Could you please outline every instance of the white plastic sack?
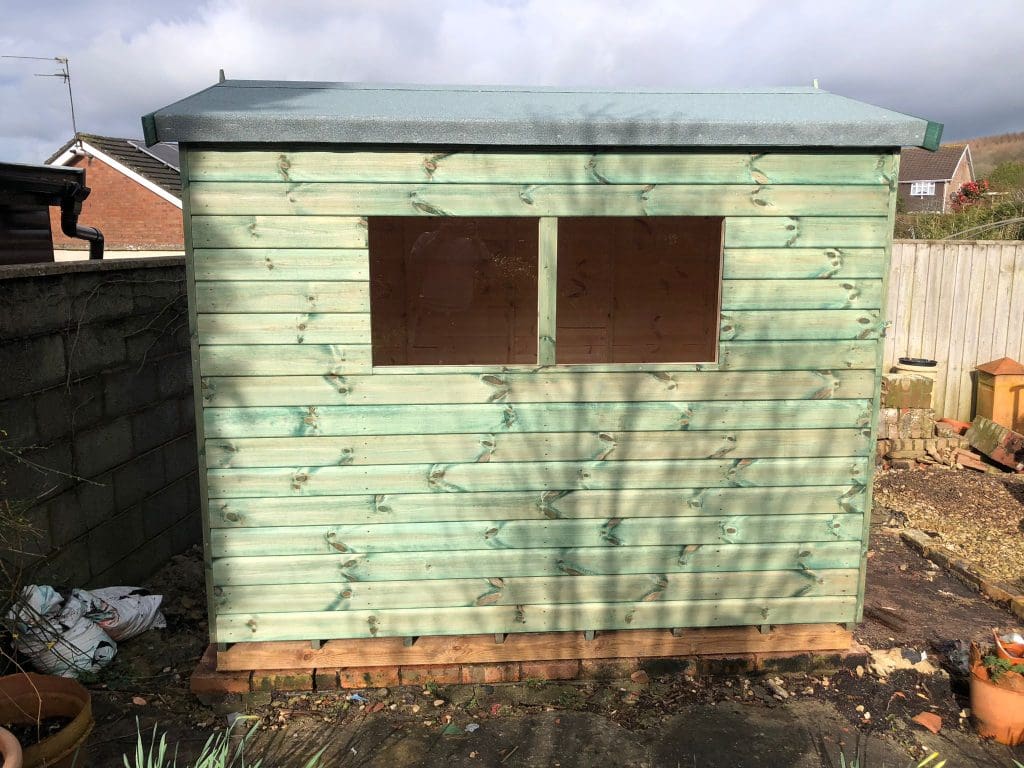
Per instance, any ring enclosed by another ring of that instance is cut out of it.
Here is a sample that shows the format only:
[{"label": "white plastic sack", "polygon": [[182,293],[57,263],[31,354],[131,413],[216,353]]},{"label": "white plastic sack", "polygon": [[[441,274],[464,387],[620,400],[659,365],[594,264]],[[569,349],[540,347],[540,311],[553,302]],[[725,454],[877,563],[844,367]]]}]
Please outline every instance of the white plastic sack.
[{"label": "white plastic sack", "polygon": [[166,628],[166,621],[159,610],[162,600],[162,595],[153,595],[138,587],[121,586],[89,590],[73,590],[72,594],[85,606],[84,615],[97,624],[115,641],[127,640],[152,628]]},{"label": "white plastic sack", "polygon": [[16,622],[15,646],[18,652],[26,656],[39,671],[66,677],[76,677],[83,672],[96,672],[114,658],[117,648],[116,643],[96,624],[84,616],[84,604],[72,595],[67,601],[51,587],[30,585],[22,589],[21,600],[9,613],[8,618]]}]

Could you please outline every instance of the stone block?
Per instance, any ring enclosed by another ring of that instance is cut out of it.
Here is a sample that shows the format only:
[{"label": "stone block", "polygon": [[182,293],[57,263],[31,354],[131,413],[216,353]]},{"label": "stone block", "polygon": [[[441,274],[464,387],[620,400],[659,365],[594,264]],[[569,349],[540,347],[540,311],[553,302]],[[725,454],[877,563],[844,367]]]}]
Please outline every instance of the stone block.
[{"label": "stone block", "polygon": [[51,540],[54,546],[59,548],[83,536],[89,529],[89,522],[81,507],[77,489],[70,489],[46,503],[49,519],[49,525]]},{"label": "stone block", "polygon": [[64,339],[58,334],[50,334],[43,336],[0,342],[0,370],[3,374],[0,378],[0,400],[15,398],[63,383],[66,377]]},{"label": "stone block", "polygon": [[[133,507],[106,521],[90,531],[86,538],[89,549],[90,571],[98,576],[108,571],[144,543],[146,539],[142,521],[141,508]],[[160,563],[151,564],[158,568]]]},{"label": "stone block", "polygon": [[702,675],[724,675],[728,676],[737,675],[744,675],[756,671],[757,661],[754,653],[748,654],[714,655],[706,655],[699,658],[699,670]]},{"label": "stone block", "polygon": [[3,280],[0,284],[0,311],[4,319],[3,336],[8,339],[22,338],[58,330],[68,322],[69,306],[63,283],[58,276],[47,275]]},{"label": "stone block", "polygon": [[194,433],[188,433],[165,444],[160,448],[164,463],[164,475],[170,481],[194,472],[197,468],[198,455],[196,441]]},{"label": "stone block", "polygon": [[898,422],[898,409],[892,408],[882,408],[880,412],[878,435],[878,439],[895,439],[899,437]]},{"label": "stone block", "polygon": [[37,427],[41,441],[48,442],[63,438],[73,433],[96,426],[103,418],[102,382],[95,378],[87,378],[74,381],[69,388],[64,384],[48,389],[33,396],[33,405]]},{"label": "stone block", "polygon": [[141,371],[133,367],[125,368],[102,375],[104,410],[106,414],[114,417],[139,411],[163,399],[159,396],[157,374],[152,368],[145,365]]},{"label": "stone block", "polygon": [[41,441],[34,416],[33,399],[25,398],[16,398],[8,400],[0,401],[0,438],[8,448],[19,448],[40,443]]},{"label": "stone block", "polygon": [[121,318],[131,314],[133,307],[130,285],[126,277],[103,272],[80,272],[65,275],[64,284],[70,307],[70,322],[74,325]]},{"label": "stone block", "polygon": [[132,421],[130,417],[125,416],[77,434],[74,446],[75,464],[77,473],[84,477],[90,478],[120,465],[130,460],[135,453],[133,438]]},{"label": "stone block", "polygon": [[118,511],[115,500],[112,475],[102,475],[92,478],[92,482],[80,482],[75,489],[81,513],[84,517],[87,528],[92,529],[106,520],[116,515]]},{"label": "stone block", "polygon": [[166,484],[164,458],[160,450],[154,450],[135,457],[113,471],[113,479],[116,508],[122,510],[138,503],[147,497],[161,490]]},{"label": "stone block", "polygon": [[41,564],[34,574],[35,578],[41,583],[81,586],[89,584],[91,579],[88,547],[84,540],[79,539],[62,547]]},{"label": "stone block", "polygon": [[525,681],[534,680],[570,680],[578,678],[580,674],[580,660],[562,660],[522,662],[520,672],[521,680]]},{"label": "stone block", "polygon": [[127,362],[126,346],[127,324],[124,320],[111,320],[101,322],[85,324],[70,329],[66,342],[68,353],[68,367],[73,378],[79,378],[122,366]]},{"label": "stone block", "polygon": [[335,690],[339,688],[338,669],[316,669],[314,672],[314,689],[318,691]]},{"label": "stone block", "polygon": [[161,359],[156,365],[156,375],[158,383],[160,396],[165,399],[172,399],[184,396],[192,396],[192,364],[190,352],[171,355]]},{"label": "stone block", "polygon": [[183,478],[172,483],[146,499],[142,502],[143,524],[147,538],[155,536],[185,517],[188,512],[188,501],[187,480]]},{"label": "stone block", "polygon": [[145,277],[134,282],[131,287],[132,311],[136,314],[160,313],[169,322],[176,317],[187,318],[187,301],[184,277],[181,270],[159,269],[149,271]]},{"label": "stone block", "polygon": [[931,407],[933,383],[932,378],[920,374],[908,373],[883,374],[881,381],[881,402],[884,407],[926,409]]},{"label": "stone block", "polygon": [[178,404],[174,401],[165,401],[131,416],[131,429],[135,446],[138,451],[147,451],[168,442],[181,435],[187,428],[183,430]]},{"label": "stone block", "polygon": [[25,502],[55,495],[75,485],[73,460],[71,446],[66,443],[56,443],[45,447],[19,450],[16,457],[0,454],[0,476],[5,476],[6,484],[3,490],[4,498],[17,502]]},{"label": "stone block", "polygon": [[339,683],[342,688],[349,689],[359,689],[393,687],[400,684],[399,667],[395,666],[383,666],[381,667],[356,667],[339,669]]}]

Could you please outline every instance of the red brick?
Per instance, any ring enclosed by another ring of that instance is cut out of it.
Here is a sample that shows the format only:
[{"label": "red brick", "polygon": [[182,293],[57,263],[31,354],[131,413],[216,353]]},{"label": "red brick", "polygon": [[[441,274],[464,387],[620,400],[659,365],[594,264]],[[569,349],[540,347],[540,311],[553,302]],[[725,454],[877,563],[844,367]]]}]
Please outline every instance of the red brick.
[{"label": "red brick", "polygon": [[252,691],[258,691],[313,691],[313,671],[308,669],[294,669],[292,670],[257,670],[252,673]]},{"label": "red brick", "polygon": [[518,662],[509,663],[487,663],[462,665],[461,682],[467,684],[473,683],[480,684],[511,682],[518,682],[520,678],[520,666]]},{"label": "red brick", "polygon": [[216,658],[215,646],[209,645],[190,678],[190,689],[192,693],[198,695],[245,693],[250,692],[250,684],[251,672],[217,672],[215,668]]},{"label": "red brick", "polygon": [[[83,203],[80,223],[99,228],[104,234],[106,248],[112,250],[128,248],[155,249],[183,249],[183,222],[181,209],[98,159],[92,158],[79,158],[67,166],[85,168],[86,182],[92,193]],[[87,248],[83,240],[67,238],[60,230],[59,208],[51,207],[51,223],[55,248]]]},{"label": "red brick", "polygon": [[339,683],[342,688],[353,689],[375,688],[396,686],[400,684],[399,675],[399,668],[395,666],[387,666],[385,667],[360,667],[344,668],[339,670]]},{"label": "red brick", "polygon": [[431,683],[442,685],[461,684],[461,667],[457,665],[419,665],[417,666],[404,666],[399,669],[399,677],[401,685],[421,686]]},{"label": "red brick", "polygon": [[556,661],[545,661],[521,662],[521,680],[537,679],[544,680],[569,680],[578,678],[580,674],[580,660],[558,660]]},{"label": "red brick", "polygon": [[614,658],[612,659],[585,659],[580,662],[580,677],[599,679],[625,679],[640,668],[640,660],[636,658]]}]

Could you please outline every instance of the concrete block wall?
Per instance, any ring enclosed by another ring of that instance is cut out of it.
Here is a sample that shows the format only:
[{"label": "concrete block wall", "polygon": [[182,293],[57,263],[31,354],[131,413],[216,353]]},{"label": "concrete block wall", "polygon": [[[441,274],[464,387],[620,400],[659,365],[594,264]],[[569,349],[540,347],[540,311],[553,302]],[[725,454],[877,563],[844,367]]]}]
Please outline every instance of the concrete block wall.
[{"label": "concrete block wall", "polygon": [[41,264],[0,268],[0,431],[0,497],[22,510],[39,535],[16,552],[0,551],[7,563],[27,566],[38,582],[77,586],[96,586],[137,583],[201,538],[192,388],[183,258],[149,259]]}]

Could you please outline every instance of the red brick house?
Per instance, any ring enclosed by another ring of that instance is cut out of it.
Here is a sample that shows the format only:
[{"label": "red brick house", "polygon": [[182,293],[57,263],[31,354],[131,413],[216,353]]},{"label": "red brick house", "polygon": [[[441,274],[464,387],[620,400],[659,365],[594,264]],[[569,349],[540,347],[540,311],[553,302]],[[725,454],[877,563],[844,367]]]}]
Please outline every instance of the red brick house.
[{"label": "red brick house", "polygon": [[974,179],[973,162],[968,144],[950,144],[942,146],[934,152],[917,148],[907,148],[901,153],[898,196],[906,212],[949,212],[951,204],[951,196],[959,190],[962,185]]},{"label": "red brick house", "polygon": [[[175,255],[184,253],[181,202],[181,185],[176,144],[163,143],[149,148],[140,140],[79,134],[46,161],[47,165],[86,168],[91,193],[83,206],[82,217],[102,231],[106,240],[105,258]],[[59,222],[54,222],[54,248],[57,261],[87,257],[84,244],[60,233]]]}]

